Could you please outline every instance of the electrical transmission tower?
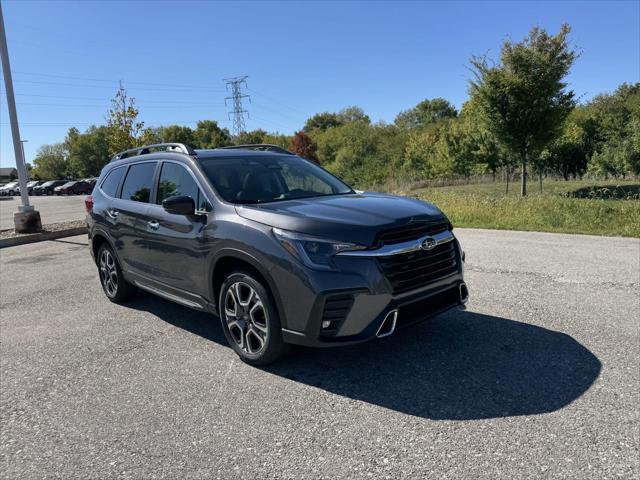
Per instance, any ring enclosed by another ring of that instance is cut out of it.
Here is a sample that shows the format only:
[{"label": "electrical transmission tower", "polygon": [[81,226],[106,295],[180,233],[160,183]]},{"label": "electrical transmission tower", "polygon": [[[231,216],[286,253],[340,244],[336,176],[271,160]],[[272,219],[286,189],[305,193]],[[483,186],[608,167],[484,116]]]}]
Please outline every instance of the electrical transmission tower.
[{"label": "electrical transmission tower", "polygon": [[249,77],[245,75],[226,79],[224,80],[228,91],[231,90],[231,96],[225,98],[225,106],[228,100],[232,100],[233,106],[233,111],[228,112],[229,116],[233,115],[233,131],[236,136],[245,131],[245,113],[248,118],[249,112],[243,108],[242,99],[246,98],[250,100],[250,96],[242,93],[242,84],[246,89],[246,78]]}]

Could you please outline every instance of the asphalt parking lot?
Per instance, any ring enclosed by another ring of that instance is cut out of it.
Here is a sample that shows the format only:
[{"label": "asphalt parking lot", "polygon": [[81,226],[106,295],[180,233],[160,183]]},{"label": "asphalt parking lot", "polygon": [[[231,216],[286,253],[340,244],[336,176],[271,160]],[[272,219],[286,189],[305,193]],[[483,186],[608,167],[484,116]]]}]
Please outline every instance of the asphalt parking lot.
[{"label": "asphalt parking lot", "polygon": [[263,370],[243,365],[225,344],[217,319],[142,293],[125,307],[109,303],[103,295],[83,237],[1,249],[0,389],[0,475],[4,478],[464,478],[639,478],[640,310],[640,241],[634,239],[461,229],[457,232],[467,253],[467,277],[472,296],[467,311],[451,311],[433,321],[366,345],[338,350],[296,350],[286,361]]},{"label": "asphalt parking lot", "polygon": [[[70,196],[30,196],[30,203],[40,212],[42,224],[46,224],[77,220],[81,220],[85,217],[84,200],[85,195],[72,195]],[[0,229],[14,228],[14,223],[13,216],[21,203],[20,196],[15,196],[5,200],[0,201]]]}]

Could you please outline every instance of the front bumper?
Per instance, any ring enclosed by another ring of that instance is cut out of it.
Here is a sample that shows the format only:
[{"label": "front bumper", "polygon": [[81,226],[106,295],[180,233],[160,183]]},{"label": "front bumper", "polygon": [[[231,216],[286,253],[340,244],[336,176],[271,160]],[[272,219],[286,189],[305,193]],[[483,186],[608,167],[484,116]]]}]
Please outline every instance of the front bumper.
[{"label": "front bumper", "polygon": [[[305,271],[308,282],[299,282],[301,272],[293,272],[289,269],[273,268],[272,273],[278,285],[287,285],[291,291],[285,295],[281,295],[283,315],[283,338],[285,342],[307,346],[324,347],[354,344],[385,336],[401,328],[418,323],[454,307],[465,304],[468,294],[463,277],[463,255],[458,242],[454,238],[457,270],[419,288],[396,294],[376,259],[369,257],[348,257],[340,259],[339,272]],[[338,318],[329,329],[323,328],[323,323]],[[396,318],[392,329],[390,320]],[[298,278],[297,283],[291,276]]]}]

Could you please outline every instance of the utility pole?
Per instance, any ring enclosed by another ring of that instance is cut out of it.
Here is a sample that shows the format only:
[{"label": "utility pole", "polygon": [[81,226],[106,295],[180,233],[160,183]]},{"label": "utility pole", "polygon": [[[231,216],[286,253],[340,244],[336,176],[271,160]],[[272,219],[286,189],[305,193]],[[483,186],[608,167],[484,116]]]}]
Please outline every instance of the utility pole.
[{"label": "utility pole", "polygon": [[22,139],[21,141],[20,139],[21,147],[22,156],[25,162],[25,169],[26,167],[26,157],[24,151],[24,143],[28,142],[28,140],[26,140]]},{"label": "utility pole", "polygon": [[246,78],[249,77],[245,75],[226,79],[224,80],[228,91],[231,90],[231,96],[225,98],[225,105],[227,104],[227,100],[232,100],[233,110],[229,112],[229,116],[233,115],[233,130],[235,135],[237,136],[245,131],[245,121],[244,123],[245,113],[248,118],[248,110],[243,109],[242,100],[244,98],[248,98],[250,103],[250,96],[242,93],[242,85],[246,86]]},{"label": "utility pole", "polygon": [[35,210],[29,203],[27,184],[27,175],[22,145],[20,137],[17,115],[8,51],[2,8],[0,3],[0,54],[4,77],[5,88],[14,148],[15,157],[19,180],[22,205],[18,206],[18,212],[14,212],[14,223],[16,233],[32,233],[41,231],[42,227],[39,212]]}]

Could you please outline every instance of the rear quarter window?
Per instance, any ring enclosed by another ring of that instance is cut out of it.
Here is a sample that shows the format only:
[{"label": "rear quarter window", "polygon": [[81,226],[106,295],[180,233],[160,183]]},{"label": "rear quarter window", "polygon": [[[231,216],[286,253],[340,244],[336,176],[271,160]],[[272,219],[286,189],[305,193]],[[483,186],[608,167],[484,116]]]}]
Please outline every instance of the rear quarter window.
[{"label": "rear quarter window", "polygon": [[116,197],[117,189],[125,169],[122,166],[110,171],[100,186],[100,189],[107,195],[111,197]]}]

